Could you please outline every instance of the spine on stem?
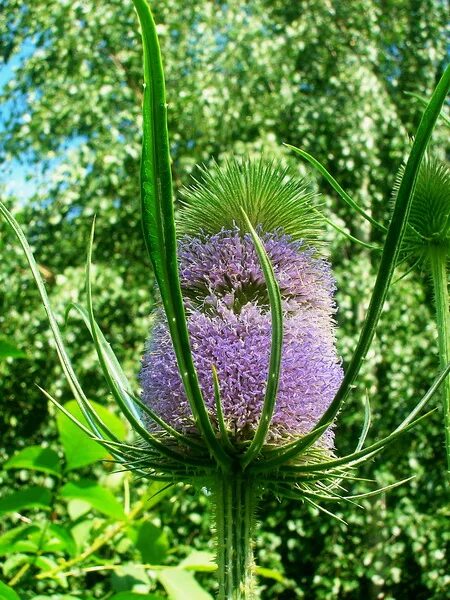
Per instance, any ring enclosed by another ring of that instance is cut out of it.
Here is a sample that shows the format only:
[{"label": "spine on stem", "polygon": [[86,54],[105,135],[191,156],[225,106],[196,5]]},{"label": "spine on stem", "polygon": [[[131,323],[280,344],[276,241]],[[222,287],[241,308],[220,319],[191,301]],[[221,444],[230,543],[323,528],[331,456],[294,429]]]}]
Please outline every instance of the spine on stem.
[{"label": "spine on stem", "polygon": [[255,600],[253,548],[252,544],[257,496],[257,487],[254,481],[248,476],[240,472],[219,473],[214,484],[214,494],[216,525],[218,573],[219,577],[219,600]]}]

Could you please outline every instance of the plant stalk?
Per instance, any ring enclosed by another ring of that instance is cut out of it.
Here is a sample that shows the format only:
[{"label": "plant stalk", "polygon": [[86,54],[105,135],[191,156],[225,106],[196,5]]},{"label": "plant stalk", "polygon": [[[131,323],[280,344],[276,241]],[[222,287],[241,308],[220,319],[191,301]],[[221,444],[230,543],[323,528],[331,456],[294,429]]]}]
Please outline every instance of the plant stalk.
[{"label": "plant stalk", "polygon": [[[445,249],[438,248],[434,248],[430,253],[430,258],[431,270],[434,288],[438,342],[440,364],[441,368],[445,368],[450,361],[450,327],[449,298],[447,274],[447,254]],[[444,414],[444,422],[446,446],[448,470],[450,474],[450,377],[447,377],[442,385],[441,392],[443,400]]]},{"label": "plant stalk", "polygon": [[255,514],[257,490],[255,483],[248,474],[243,474],[241,470],[237,470],[230,473],[219,473],[216,480],[214,492],[216,525],[218,574],[219,584],[219,600],[252,600],[256,599],[254,587],[254,566],[252,542],[255,522]]}]

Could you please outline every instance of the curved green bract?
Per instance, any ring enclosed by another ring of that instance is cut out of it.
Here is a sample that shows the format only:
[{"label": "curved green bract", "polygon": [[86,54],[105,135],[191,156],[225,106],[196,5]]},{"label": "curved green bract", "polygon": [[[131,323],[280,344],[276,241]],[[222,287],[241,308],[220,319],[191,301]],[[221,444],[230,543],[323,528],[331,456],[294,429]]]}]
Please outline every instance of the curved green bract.
[{"label": "curved green bract", "polygon": [[375,227],[385,232],[386,231],[386,227],[379,223],[359,206],[340,185],[321,163],[311,155],[303,150],[289,144],[283,144],[305,159],[316,168],[343,200],[352,208],[362,216]]},{"label": "curved green bract", "polygon": [[42,303],[45,309],[55,343],[59,360],[66,378],[83,415],[96,436],[100,438],[104,438],[102,431],[106,433],[110,438],[117,441],[116,437],[107,427],[102,420],[93,409],[84,393],[82,388],[77,378],[67,351],[56,319],[53,313],[45,286],[41,276],[33,254],[24,234],[19,225],[5,205],[0,200],[0,213],[5,219],[10,228],[16,236],[24,252],[41,298]]},{"label": "curved green bract", "polygon": [[266,389],[260,418],[256,432],[250,446],[242,458],[242,464],[244,468],[248,466],[261,450],[265,442],[274,411],[280,375],[283,337],[283,319],[281,297],[279,287],[275,277],[274,269],[261,241],[245,212],[241,209],[244,218],[251,235],[262,269],[267,287],[271,317],[271,345],[269,361],[269,366]]},{"label": "curved green bract", "polygon": [[86,271],[86,286],[87,310],[90,326],[90,330],[96,350],[98,359],[109,388],[113,396],[125,417],[136,432],[153,448],[163,456],[180,461],[184,464],[188,464],[202,466],[204,461],[194,458],[173,450],[150,433],[143,424],[136,412],[132,399],[128,393],[121,390],[120,383],[116,378],[114,372],[111,367],[111,362],[106,351],[106,341],[100,334],[100,330],[96,322],[93,309],[91,277],[91,267],[95,220],[94,221],[91,230],[87,254]]},{"label": "curved green bract", "polygon": [[141,173],[141,201],[144,238],[160,290],[178,366],[185,390],[196,424],[210,451],[220,465],[226,469],[230,462],[230,458],[217,439],[210,420],[202,395],[192,357],[179,279],[174,218],[170,162],[164,77],[158,40],[154,21],[149,6],[145,0],[133,0],[141,24],[144,59],[143,134]]},{"label": "curved green bract", "polygon": [[[316,426],[316,430],[333,421],[346,398],[360,370],[373,338],[398,260],[401,249],[402,241],[407,224],[416,180],[425,151],[443,104],[450,88],[450,64],[441,78],[421,119],[399,188],[390,223],[384,245],[377,276],[369,306],[359,339],[341,385],[333,401]],[[290,459],[303,449],[306,436],[297,442],[297,453],[295,451],[295,442],[280,448],[276,451],[278,461],[282,460],[283,456]],[[314,435],[314,431],[307,435]]]}]

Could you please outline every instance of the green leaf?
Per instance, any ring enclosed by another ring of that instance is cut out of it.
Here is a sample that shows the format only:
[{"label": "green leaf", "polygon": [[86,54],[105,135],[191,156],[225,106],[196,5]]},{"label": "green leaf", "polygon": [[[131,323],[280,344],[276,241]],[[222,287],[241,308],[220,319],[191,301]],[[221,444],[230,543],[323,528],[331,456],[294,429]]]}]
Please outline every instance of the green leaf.
[{"label": "green leaf", "polygon": [[39,527],[32,525],[25,525],[23,526],[17,527],[5,532],[4,534],[0,536],[0,555],[2,556],[14,553],[19,551],[17,544],[22,541],[27,539],[30,533],[37,531],[39,531]]},{"label": "green leaf", "polygon": [[185,600],[188,598],[198,600],[212,600],[212,596],[204,590],[201,587],[194,577],[192,573],[180,568],[173,568],[171,569],[164,569],[157,574],[158,578],[172,600]]},{"label": "green leaf", "polygon": [[165,600],[165,597],[158,594],[142,594],[135,592],[131,592],[125,591],[127,592],[120,592],[110,597],[109,600]]},{"label": "green leaf", "polygon": [[45,472],[59,477],[61,473],[61,459],[55,451],[49,448],[43,448],[39,446],[30,446],[20,451],[7,461],[4,465],[4,469],[27,469]]},{"label": "green leaf", "polygon": [[137,586],[147,592],[149,588],[150,580],[146,570],[140,566],[136,566],[131,564],[125,564],[114,571],[111,575],[111,586],[114,591],[125,593]]},{"label": "green leaf", "polygon": [[107,489],[99,485],[95,481],[84,479],[77,482],[70,482],[64,485],[60,492],[61,497],[67,499],[75,499],[82,500],[90,504],[90,506],[102,513],[115,519],[122,520],[126,518],[122,505],[116,499],[112,493]]},{"label": "green leaf", "polygon": [[65,551],[71,556],[75,556],[77,553],[77,546],[74,538],[70,530],[63,526],[53,523],[48,528],[46,538],[47,538],[46,547],[48,552],[51,544],[52,550],[50,551]]},{"label": "green leaf", "polygon": [[264,444],[273,416],[280,376],[283,336],[283,319],[281,295],[272,264],[265,250],[264,246],[243,209],[241,209],[243,216],[252,238],[264,276],[269,298],[271,321],[271,345],[266,389],[259,423],[253,439],[241,462],[244,467],[248,466],[261,450]]},{"label": "green leaf", "polygon": [[8,586],[4,583],[0,581],[0,600],[21,600],[20,596],[10,587]]},{"label": "green leaf", "polygon": [[362,216],[375,227],[383,231],[387,231],[385,227],[374,219],[367,213],[348,195],[334,178],[318,160],[303,150],[295,147],[289,144],[283,144],[305,159],[316,168],[343,200],[352,208]]},{"label": "green leaf", "polygon": [[203,551],[193,551],[184,559],[179,563],[179,566],[186,570],[198,571],[205,572],[211,572],[217,570],[217,566],[215,562],[215,558],[213,554],[209,552]]},{"label": "green leaf", "polygon": [[[66,458],[66,469],[70,470],[79,468],[94,463],[107,457],[109,454],[107,450],[95,441],[90,438],[82,431],[66,416],[62,413],[58,411],[57,418],[57,424],[60,440],[62,444]],[[114,433],[119,439],[123,440],[126,436],[126,432],[124,424],[118,417],[105,407],[97,403],[91,402],[96,411],[104,422]],[[76,401],[70,401],[63,406],[83,424],[87,424],[86,420]]]},{"label": "green leaf", "polygon": [[169,545],[165,531],[149,522],[143,522],[137,529],[136,534],[137,532],[135,545],[141,554],[142,560],[144,563],[151,564],[159,564],[163,563],[169,549]]},{"label": "green leaf", "polygon": [[[43,595],[33,596],[33,600],[80,600],[80,596],[66,595],[67,594],[62,595],[58,594],[56,595],[50,595],[52,596]],[[91,595],[87,596],[83,595],[83,596],[82,600],[94,600],[92,596]]]},{"label": "green leaf", "polygon": [[50,509],[52,496],[49,489],[37,486],[34,486],[14,492],[0,499],[0,515],[12,512],[16,512],[28,508],[35,508]]},{"label": "green leaf", "polygon": [[13,358],[26,358],[26,354],[9,341],[5,339],[0,339],[0,360],[10,357]]},{"label": "green leaf", "polygon": [[286,585],[286,581],[282,574],[278,571],[274,569],[272,569],[256,566],[255,569],[256,574],[263,577],[275,580],[282,584]]},{"label": "green leaf", "polygon": [[77,378],[68,354],[56,319],[49,300],[45,285],[29,244],[19,224],[4,204],[0,200],[0,213],[5,219],[8,225],[16,236],[24,252],[29,265],[47,315],[48,319],[56,346],[58,356],[68,383],[92,431],[100,437],[102,437],[101,428],[102,424],[98,417],[92,409],[85,395]]},{"label": "green leaf", "polygon": [[[346,400],[359,373],[373,339],[391,283],[398,260],[412,202],[415,184],[423,156],[433,131],[437,119],[450,87],[450,66],[449,64],[440,80],[422,117],[403,175],[398,191],[391,219],[383,248],[376,280],[366,315],[356,347],[353,353],[352,358],[346,369],[344,378],[332,402],[311,432],[304,437],[306,439],[313,437],[317,431],[331,423],[336,416],[341,406]],[[270,465],[281,464],[297,455],[302,449],[304,445],[304,439],[296,443],[291,443],[281,446],[277,449],[278,456],[271,461]]]}]

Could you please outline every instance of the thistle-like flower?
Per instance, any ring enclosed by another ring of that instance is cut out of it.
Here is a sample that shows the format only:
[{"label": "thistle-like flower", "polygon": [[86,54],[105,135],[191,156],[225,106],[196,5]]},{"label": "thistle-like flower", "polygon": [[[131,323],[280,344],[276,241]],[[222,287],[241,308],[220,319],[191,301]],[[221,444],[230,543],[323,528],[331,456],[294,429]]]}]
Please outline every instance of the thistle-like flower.
[{"label": "thistle-like flower", "polygon": [[[386,438],[364,447],[371,416],[367,402],[364,425],[354,452],[344,457],[334,457],[332,425],[356,378],[373,336],[398,260],[411,204],[414,184],[429,137],[450,86],[450,68],[445,72],[426,110],[401,179],[370,304],[355,352],[343,375],[334,345],[333,302],[334,283],[328,263],[317,254],[321,223],[310,192],[275,164],[232,162],[222,170],[215,169],[187,193],[183,234],[177,243],[173,207],[164,80],[155,25],[146,0],[133,0],[142,25],[145,60],[143,105],[144,129],[141,181],[144,237],[161,295],[163,309],[151,337],[141,371],[142,398],[136,393],[96,323],[92,295],[91,268],[93,230],[89,243],[86,276],[87,307],[76,306],[91,333],[100,364],[111,393],[139,440],[128,444],[119,441],[93,408],[76,377],[32,252],[16,220],[0,201],[0,211],[23,247],[46,310],[64,372],[87,422],[87,428],[46,392],[47,397],[73,421],[106,448],[118,462],[141,475],[173,483],[181,481],[210,487],[215,503],[219,598],[230,600],[253,598],[252,533],[255,503],[266,492],[315,504],[328,500],[353,499],[340,486],[341,478],[350,479],[353,467],[373,456],[417,422],[417,415],[445,379],[450,369],[448,363],[404,421]],[[373,220],[328,176],[335,189],[366,219]]]},{"label": "thistle-like flower", "polygon": [[[403,241],[402,250],[405,257],[410,261],[423,263],[432,258],[433,253],[440,252],[449,257],[450,251],[450,170],[448,164],[427,152],[425,155],[418,173],[409,216],[408,224]],[[405,166],[401,166],[394,185],[393,196],[395,200],[400,185]]]},{"label": "thistle-like flower", "polygon": [[[194,361],[207,408],[218,432],[212,372],[214,366],[220,383],[223,417],[230,440],[238,445],[251,441],[259,422],[264,399],[265,384],[268,374],[271,334],[270,304],[263,272],[250,234],[240,231],[236,225],[232,230],[196,237],[184,236],[179,243],[180,276]],[[262,240],[279,286],[284,318],[284,324],[280,379],[275,407],[267,437],[267,443],[287,441],[311,431],[331,403],[342,379],[343,373],[334,348],[333,299],[334,283],[329,264],[303,242],[279,232],[262,234]],[[152,331],[141,374],[144,402],[168,423],[184,433],[195,434],[196,430],[191,409],[183,389],[166,322],[161,317]],[[235,161],[233,170],[229,164],[226,171],[236,180],[247,180],[249,170],[259,170],[260,178],[269,186],[273,178],[277,179],[281,169],[245,162],[240,165]],[[322,437],[319,443],[331,449],[333,445],[333,436],[330,428]],[[225,223],[230,216],[226,212],[227,198],[222,198]],[[281,196],[287,196],[282,182],[278,182]],[[247,201],[255,190],[244,190]],[[208,190],[220,202],[221,194]],[[203,200],[204,214],[211,214]],[[264,211],[260,209],[259,217],[264,220]],[[190,209],[196,209],[194,196]],[[207,192],[198,187],[195,196],[202,192]],[[284,183],[292,189],[292,180]],[[304,202],[300,202],[301,210],[305,209]],[[236,191],[233,200],[239,202]]]}]

